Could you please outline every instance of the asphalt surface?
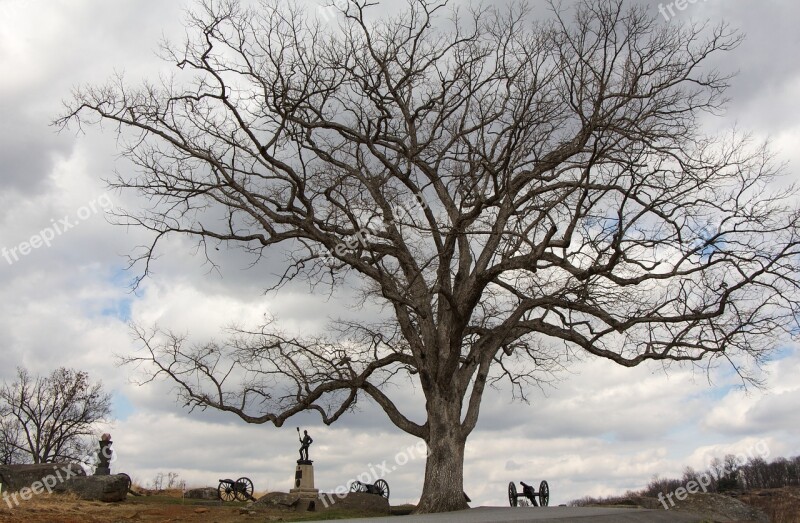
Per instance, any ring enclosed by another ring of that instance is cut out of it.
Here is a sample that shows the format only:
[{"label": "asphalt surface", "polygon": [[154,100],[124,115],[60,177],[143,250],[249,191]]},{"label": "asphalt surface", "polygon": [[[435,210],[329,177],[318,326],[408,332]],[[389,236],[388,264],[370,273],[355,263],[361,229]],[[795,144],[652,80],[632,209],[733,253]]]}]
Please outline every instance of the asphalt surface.
[{"label": "asphalt surface", "polygon": [[502,507],[482,507],[463,511],[437,514],[354,519],[335,520],[339,523],[410,523],[423,522],[446,523],[495,523],[536,521],[540,522],[579,523],[701,523],[704,519],[684,512],[622,508],[551,507],[522,507],[518,508]]}]

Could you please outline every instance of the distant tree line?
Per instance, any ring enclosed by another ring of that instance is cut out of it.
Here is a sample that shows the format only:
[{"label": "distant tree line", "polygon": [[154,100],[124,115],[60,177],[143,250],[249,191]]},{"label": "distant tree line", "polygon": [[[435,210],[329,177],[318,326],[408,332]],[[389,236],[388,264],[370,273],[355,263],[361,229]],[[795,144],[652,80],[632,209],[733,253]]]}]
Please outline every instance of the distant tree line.
[{"label": "distant tree line", "polygon": [[610,496],[603,498],[586,497],[571,501],[568,505],[579,506],[612,502],[622,502],[627,499],[642,497],[658,497],[661,492],[665,495],[685,486],[692,481],[707,485],[707,492],[722,493],[733,490],[743,490],[777,488],[789,486],[800,486],[800,455],[789,458],[778,457],[768,462],[764,457],[751,457],[744,463],[731,453],[721,459],[717,457],[711,460],[708,468],[700,472],[690,467],[686,467],[681,478],[668,478],[654,477],[643,490],[629,491],[621,496]]},{"label": "distant tree line", "polygon": [[746,488],[778,488],[791,485],[796,486],[800,486],[800,456],[795,456],[789,459],[782,457],[777,458],[768,464],[763,458],[755,458],[741,469],[739,478]]},{"label": "distant tree line", "polygon": [[167,472],[169,473],[158,472],[151,481],[152,488],[157,491],[174,489],[178,488],[185,489],[186,482],[182,480],[179,480],[180,475],[176,472]]},{"label": "distant tree line", "polygon": [[697,481],[704,475],[711,480],[708,490],[712,492],[722,492],[739,489],[744,490],[770,488],[777,488],[793,485],[800,485],[800,455],[791,458],[779,457],[769,462],[761,456],[751,457],[743,463],[732,454],[728,454],[723,458],[714,458],[705,471],[696,471],[690,467],[685,468],[682,478],[678,479],[670,479],[654,478],[640,494],[650,496],[656,496],[660,493],[672,492],[679,487],[684,486],[690,481]]}]

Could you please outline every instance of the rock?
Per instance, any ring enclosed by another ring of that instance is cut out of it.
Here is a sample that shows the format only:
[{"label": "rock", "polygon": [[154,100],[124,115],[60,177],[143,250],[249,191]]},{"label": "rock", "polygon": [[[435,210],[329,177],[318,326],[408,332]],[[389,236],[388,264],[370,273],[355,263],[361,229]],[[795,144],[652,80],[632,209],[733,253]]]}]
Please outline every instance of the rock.
[{"label": "rock", "polygon": [[255,505],[264,505],[273,509],[299,511],[297,512],[313,511],[317,510],[320,500],[316,498],[290,493],[276,492],[272,492],[263,496],[255,502]]},{"label": "rock", "polygon": [[70,478],[78,476],[86,476],[83,468],[77,463],[54,463],[0,466],[0,481],[3,485],[3,490],[14,491],[18,491],[26,487],[32,487],[37,481],[44,485],[50,485],[60,483]]},{"label": "rock", "polygon": [[210,511],[210,509],[206,508],[199,508],[194,510],[195,513],[200,514],[206,513]]},{"label": "rock", "polygon": [[218,500],[219,496],[217,488],[211,487],[204,487],[202,488],[198,488],[187,490],[185,494],[185,498],[190,499],[213,500]]},{"label": "rock", "polygon": [[258,499],[255,503],[274,508],[280,508],[290,510],[294,510],[301,498],[297,495],[280,492],[271,492]]},{"label": "rock", "polygon": [[57,485],[52,492],[65,493],[73,493],[85,500],[109,502],[116,502],[126,500],[129,482],[128,476],[120,475],[98,476],[90,476],[74,477]]},{"label": "rock", "polygon": [[316,499],[280,492],[271,492],[261,497],[255,504],[265,505],[271,508],[296,511],[323,511],[335,507],[339,509],[351,509],[370,512],[377,514],[390,514],[390,505],[387,499],[377,495],[362,493],[356,493],[348,492],[341,498],[335,494],[322,494]]},{"label": "rock", "polygon": [[681,512],[687,512],[703,518],[704,521],[727,522],[769,523],[769,518],[758,508],[748,505],[737,499],[724,494],[696,492],[685,495],[683,500],[678,500],[674,492],[660,498],[641,496],[632,496],[620,498],[612,498],[597,505],[604,506],[610,505],[617,506],[637,506],[641,508],[661,511],[666,510]]},{"label": "rock", "polygon": [[391,509],[388,499],[378,495],[359,492],[347,492],[341,497],[333,493],[325,494],[321,494],[319,499],[316,504],[316,511],[326,510],[335,507],[338,509],[349,509],[384,514],[390,514]]},{"label": "rock", "polygon": [[714,493],[696,493],[681,501],[676,501],[675,507],[670,506],[670,509],[687,511],[712,521],[744,521],[756,523],[769,523],[770,519],[766,514],[757,508],[746,504],[739,500],[728,496]]}]

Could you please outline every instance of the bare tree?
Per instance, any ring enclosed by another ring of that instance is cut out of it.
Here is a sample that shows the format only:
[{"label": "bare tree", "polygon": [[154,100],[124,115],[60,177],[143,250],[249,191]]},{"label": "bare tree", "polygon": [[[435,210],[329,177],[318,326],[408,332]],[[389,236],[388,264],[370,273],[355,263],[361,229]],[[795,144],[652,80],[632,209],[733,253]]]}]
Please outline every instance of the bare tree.
[{"label": "bare tree", "polygon": [[164,476],[164,472],[158,472],[154,477],[152,481],[153,489],[157,491],[159,491],[163,489]]},{"label": "bare tree", "polygon": [[741,477],[740,464],[735,455],[731,454],[726,454],[723,459],[723,476],[717,479],[716,489],[718,492],[722,492],[738,489],[741,485],[740,481]]},{"label": "bare tree", "polygon": [[[234,0],[205,1],[188,18],[190,36],[184,45],[163,45],[164,54],[182,70],[173,77],[135,88],[119,77],[102,86],[77,89],[58,125],[113,124],[139,173],[118,175],[112,186],[136,191],[158,203],[150,209],[122,212],[119,221],[152,230],[154,241],[133,258],[146,278],[160,242],[174,234],[193,236],[211,263],[218,246],[245,248],[258,263],[264,255],[290,257],[275,290],[298,278],[316,285],[355,285],[388,312],[379,323],[333,321],[333,334],[308,339],[284,333],[275,323],[237,330],[227,342],[200,344],[158,329],[134,327],[146,351],[130,360],[148,363],[151,377],[168,376],[189,406],[230,411],[250,423],[282,424],[296,413],[315,410],[328,425],[350,410],[362,394],[378,404],[397,427],[426,441],[429,449],[419,513],[466,508],[462,494],[465,441],[476,425],[485,388],[505,378],[518,396],[560,367],[568,354],[587,354],[632,367],[648,361],[733,364],[745,382],[758,379],[757,367],[780,337],[793,329],[797,307],[798,215],[794,190],[769,189],[780,171],[767,148],[738,135],[716,137],[703,135],[699,120],[721,109],[730,77],[713,70],[709,58],[737,47],[742,37],[725,25],[681,27],[663,24],[644,8],[623,6],[623,0],[586,0],[567,10],[552,4],[551,18],[533,23],[527,7],[461,9],[438,0],[412,0],[402,13],[381,19],[367,0],[347,2],[337,27],[322,27],[297,8],[275,1],[247,9]],[[411,419],[393,402],[387,384],[405,379],[418,383],[426,398],[427,419]]]},{"label": "bare tree", "polygon": [[20,427],[10,415],[10,410],[7,406],[0,404],[0,464],[5,465],[22,463],[26,460],[20,449],[22,448],[22,433]]},{"label": "bare tree", "polygon": [[167,488],[170,489],[176,488],[181,484],[178,480],[179,476],[179,473],[173,472],[169,472],[167,478]]},{"label": "bare tree", "polygon": [[83,458],[88,450],[87,438],[93,434],[95,424],[108,418],[110,414],[110,396],[104,392],[101,384],[91,382],[87,373],[64,368],[59,368],[46,377],[33,377],[26,369],[18,368],[16,379],[13,383],[4,383],[0,388],[0,410],[3,416],[0,428],[2,441],[8,444],[14,461],[40,463]]}]

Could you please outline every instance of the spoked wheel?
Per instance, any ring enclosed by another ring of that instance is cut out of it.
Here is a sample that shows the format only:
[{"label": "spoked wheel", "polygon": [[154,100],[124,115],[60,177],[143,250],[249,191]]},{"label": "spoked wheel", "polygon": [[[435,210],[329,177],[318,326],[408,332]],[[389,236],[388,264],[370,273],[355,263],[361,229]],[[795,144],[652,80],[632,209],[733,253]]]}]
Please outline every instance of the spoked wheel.
[{"label": "spoked wheel", "polygon": [[132,489],[132,481],[129,475],[125,473],[119,473],[118,475],[124,477],[127,485],[127,493],[138,497],[143,495],[133,490]]},{"label": "spoked wheel", "polygon": [[236,482],[236,486],[234,494],[237,500],[242,501],[248,501],[253,499],[253,495],[254,489],[253,482],[249,478],[245,477],[240,477]]},{"label": "spoked wheel", "polygon": [[119,473],[118,476],[120,476],[124,477],[127,485],[127,490],[130,490],[132,486],[132,481],[129,475],[125,473]]},{"label": "spoked wheel", "polygon": [[229,482],[220,482],[218,488],[218,494],[219,498],[223,501],[231,501],[235,500],[236,496],[232,482]]},{"label": "spoked wheel", "polygon": [[374,484],[379,493],[379,495],[387,499],[389,499],[390,490],[387,482],[383,479],[379,479]]},{"label": "spoked wheel", "polygon": [[509,502],[511,507],[515,507],[518,505],[517,496],[517,490],[514,482],[513,481],[508,484],[508,490]]},{"label": "spoked wheel", "polygon": [[352,492],[362,492],[365,490],[365,486],[359,481],[355,480],[351,485],[350,490]]},{"label": "spoked wheel", "polygon": [[539,496],[540,506],[544,507],[548,506],[549,502],[549,486],[547,481],[541,481],[539,489]]}]

